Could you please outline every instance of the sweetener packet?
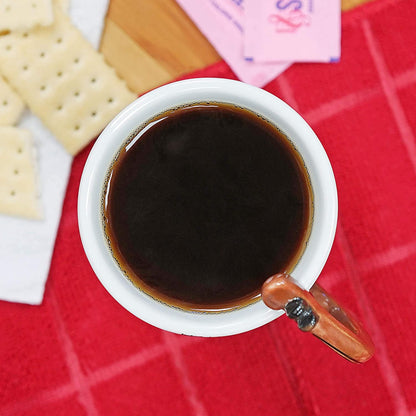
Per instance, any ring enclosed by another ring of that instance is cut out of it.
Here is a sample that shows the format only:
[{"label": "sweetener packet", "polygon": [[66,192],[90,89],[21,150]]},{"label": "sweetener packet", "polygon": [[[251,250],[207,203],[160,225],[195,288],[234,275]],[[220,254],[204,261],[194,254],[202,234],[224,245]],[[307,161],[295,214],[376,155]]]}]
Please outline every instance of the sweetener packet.
[{"label": "sweetener packet", "polygon": [[245,0],[175,0],[189,16],[217,51],[229,65],[238,77],[238,78],[247,83],[261,87],[268,83],[287,68],[290,64],[289,62],[283,63],[262,63],[252,62],[244,58],[244,10]]},{"label": "sweetener packet", "polygon": [[340,41],[341,37],[341,7],[340,0],[245,0],[246,19],[245,23],[244,52],[245,56],[251,58],[257,62],[278,62],[282,61],[305,62],[335,62],[339,60],[341,51]]}]

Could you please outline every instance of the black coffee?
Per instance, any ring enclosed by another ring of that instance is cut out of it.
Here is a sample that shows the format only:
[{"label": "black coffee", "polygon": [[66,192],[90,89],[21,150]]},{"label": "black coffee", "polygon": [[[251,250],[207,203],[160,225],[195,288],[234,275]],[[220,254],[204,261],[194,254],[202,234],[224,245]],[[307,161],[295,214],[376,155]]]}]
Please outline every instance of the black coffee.
[{"label": "black coffee", "polygon": [[104,221],[106,233],[114,256],[131,281],[150,295],[169,304],[190,309],[222,309],[246,304],[256,298],[265,279],[276,273],[290,270],[302,252],[308,235],[312,209],[311,194],[308,177],[300,157],[289,141],[277,128],[247,110],[224,104],[204,103],[170,111],[160,115],[139,130],[121,150],[109,173],[105,191]]}]

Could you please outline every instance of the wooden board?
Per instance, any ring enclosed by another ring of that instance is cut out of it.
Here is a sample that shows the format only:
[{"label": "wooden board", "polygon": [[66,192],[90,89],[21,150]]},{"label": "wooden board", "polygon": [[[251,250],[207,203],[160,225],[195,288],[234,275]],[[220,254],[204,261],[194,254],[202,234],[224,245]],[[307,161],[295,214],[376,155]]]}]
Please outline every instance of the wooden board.
[{"label": "wooden board", "polygon": [[[127,82],[133,92],[142,93],[157,86],[175,79],[181,75],[207,66],[216,62],[221,59],[214,49],[174,0],[111,0],[101,45],[101,49],[108,61]],[[342,7],[344,11],[371,0],[342,0]]]}]

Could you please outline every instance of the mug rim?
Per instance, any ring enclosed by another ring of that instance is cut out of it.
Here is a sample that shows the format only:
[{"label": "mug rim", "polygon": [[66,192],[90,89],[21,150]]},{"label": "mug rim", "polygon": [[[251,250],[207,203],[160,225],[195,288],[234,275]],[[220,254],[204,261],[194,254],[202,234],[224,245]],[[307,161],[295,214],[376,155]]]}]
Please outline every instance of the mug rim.
[{"label": "mug rim", "polygon": [[[215,78],[197,78],[171,83],[155,89],[138,98],[118,114],[107,126],[99,136],[89,155],[82,174],[78,197],[78,222],[82,243],[88,259],[97,277],[114,299],[135,316],[152,325],[168,331],[182,334],[202,336],[221,336],[242,333],[261,326],[282,315],[284,311],[275,311],[266,307],[261,300],[253,304],[229,311],[216,313],[206,313],[187,311],[163,303],[150,297],[128,281],[117,265],[108,247],[101,222],[102,191],[108,170],[117,152],[133,131],[157,114],[174,107],[197,102],[208,101],[226,102],[247,108],[260,114],[279,127],[293,143],[303,158],[310,177],[315,209],[319,209],[319,229],[314,229],[316,218],[316,211],[312,223],[311,235],[300,260],[293,270],[293,275],[303,289],[309,289],[317,279],[326,261],[332,246],[335,234],[338,212],[337,193],[334,175],[329,160],[323,147],[316,135],[303,118],[287,104],[275,96],[261,89],[238,81]],[[311,161],[309,166],[304,156]],[[320,197],[316,202],[317,191]]]}]

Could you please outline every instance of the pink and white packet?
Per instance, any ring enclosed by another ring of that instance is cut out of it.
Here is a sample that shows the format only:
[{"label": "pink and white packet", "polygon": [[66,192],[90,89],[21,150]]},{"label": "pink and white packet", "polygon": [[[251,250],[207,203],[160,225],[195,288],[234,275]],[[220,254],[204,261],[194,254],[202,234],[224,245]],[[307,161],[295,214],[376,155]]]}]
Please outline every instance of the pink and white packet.
[{"label": "pink and white packet", "polygon": [[340,59],[341,47],[341,9],[340,0],[244,0],[245,13],[244,50],[244,55],[259,63],[288,61],[297,62],[336,62]]},{"label": "pink and white packet", "polygon": [[[244,58],[244,48],[245,14],[244,8],[247,0],[176,0],[227,63],[242,81],[261,87],[268,83],[290,66],[290,62],[268,63],[262,63],[252,62]],[[255,0],[261,2],[264,0]]]}]

